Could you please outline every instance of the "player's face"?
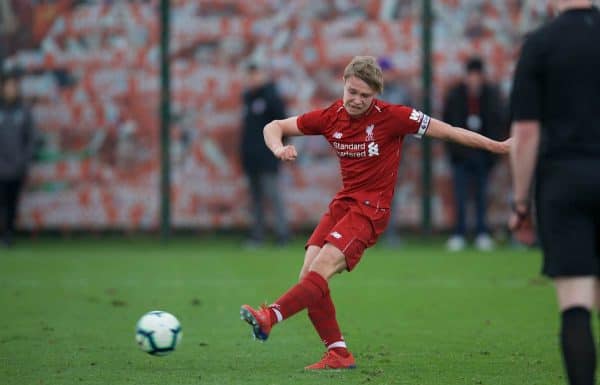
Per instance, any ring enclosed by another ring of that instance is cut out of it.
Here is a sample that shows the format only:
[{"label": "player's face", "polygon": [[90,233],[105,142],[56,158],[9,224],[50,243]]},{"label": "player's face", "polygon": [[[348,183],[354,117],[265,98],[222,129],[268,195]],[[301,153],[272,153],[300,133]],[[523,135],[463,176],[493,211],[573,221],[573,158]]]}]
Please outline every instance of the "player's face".
[{"label": "player's face", "polygon": [[14,78],[10,78],[5,80],[4,84],[2,86],[2,90],[3,96],[6,100],[11,102],[17,98],[18,94],[18,87],[17,82]]},{"label": "player's face", "polygon": [[343,104],[347,112],[351,115],[359,115],[365,112],[371,104],[376,94],[376,92],[366,83],[357,77],[351,76],[346,80],[344,85]]}]

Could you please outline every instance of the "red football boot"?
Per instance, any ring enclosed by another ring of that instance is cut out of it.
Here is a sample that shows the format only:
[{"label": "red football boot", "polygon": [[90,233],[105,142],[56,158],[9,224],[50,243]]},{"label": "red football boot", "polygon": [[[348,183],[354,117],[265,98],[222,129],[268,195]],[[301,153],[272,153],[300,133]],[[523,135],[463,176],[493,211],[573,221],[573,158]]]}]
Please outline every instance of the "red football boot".
[{"label": "red football boot", "polygon": [[245,321],[252,326],[253,330],[253,334],[258,340],[262,341],[266,341],[272,328],[270,311],[268,307],[264,305],[261,305],[261,308],[257,310],[254,309],[248,305],[242,305],[240,311],[241,319]]},{"label": "red football boot", "polygon": [[352,369],[356,368],[355,360],[351,353],[350,353],[348,357],[344,357],[338,354],[333,350],[328,350],[324,355],[322,359],[316,363],[305,367],[305,370],[320,370],[343,369]]}]

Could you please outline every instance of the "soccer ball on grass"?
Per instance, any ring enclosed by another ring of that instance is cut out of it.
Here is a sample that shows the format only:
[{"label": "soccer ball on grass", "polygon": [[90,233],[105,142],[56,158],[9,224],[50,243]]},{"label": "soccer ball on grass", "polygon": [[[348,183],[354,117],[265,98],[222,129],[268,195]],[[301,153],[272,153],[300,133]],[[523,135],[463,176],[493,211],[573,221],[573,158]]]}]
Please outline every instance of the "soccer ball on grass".
[{"label": "soccer ball on grass", "polygon": [[138,322],[136,326],[136,340],[139,347],[144,351],[152,355],[163,356],[168,354],[175,350],[175,349],[180,342],[182,337],[181,326],[177,318],[168,312],[160,311],[152,311],[143,315]]}]

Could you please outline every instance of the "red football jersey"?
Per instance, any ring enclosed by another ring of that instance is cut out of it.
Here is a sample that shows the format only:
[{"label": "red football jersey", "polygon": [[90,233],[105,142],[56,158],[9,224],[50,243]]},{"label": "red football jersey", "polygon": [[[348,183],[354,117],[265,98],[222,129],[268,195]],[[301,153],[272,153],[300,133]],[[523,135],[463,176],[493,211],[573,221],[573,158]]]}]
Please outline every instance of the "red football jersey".
[{"label": "red football jersey", "polygon": [[343,188],[337,193],[335,198],[349,197],[370,206],[381,208],[390,208],[398,171],[402,143],[405,135],[422,136],[428,128],[430,117],[417,110],[404,106],[391,104],[375,99],[368,111],[359,117],[353,117],[347,113],[340,99],[327,108],[308,112],[298,117],[297,123],[300,131],[306,135],[323,135],[336,152],[340,160]]}]

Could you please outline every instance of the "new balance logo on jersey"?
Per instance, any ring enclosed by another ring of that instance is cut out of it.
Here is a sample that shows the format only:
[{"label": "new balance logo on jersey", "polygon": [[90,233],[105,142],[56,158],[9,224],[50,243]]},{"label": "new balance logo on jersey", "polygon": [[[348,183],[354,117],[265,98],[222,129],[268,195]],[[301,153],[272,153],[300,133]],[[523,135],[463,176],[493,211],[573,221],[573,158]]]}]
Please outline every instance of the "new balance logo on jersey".
[{"label": "new balance logo on jersey", "polygon": [[373,142],[375,140],[373,130],[374,132],[374,124],[370,124],[372,125],[367,126],[365,131],[367,135],[365,140],[369,142]]},{"label": "new balance logo on jersey", "polygon": [[339,232],[335,231],[336,232],[332,232],[331,234],[334,238],[339,239],[343,238],[342,237],[342,236]]},{"label": "new balance logo on jersey", "polygon": [[374,142],[370,142],[368,146],[368,153],[369,157],[375,156],[379,156],[379,151],[378,144]]},{"label": "new balance logo on jersey", "polygon": [[337,139],[341,139],[343,135],[341,132],[335,132],[333,135],[334,138]]},{"label": "new balance logo on jersey", "polygon": [[414,109],[413,109],[410,115],[410,119],[416,122],[420,122],[423,116],[423,113]]}]

